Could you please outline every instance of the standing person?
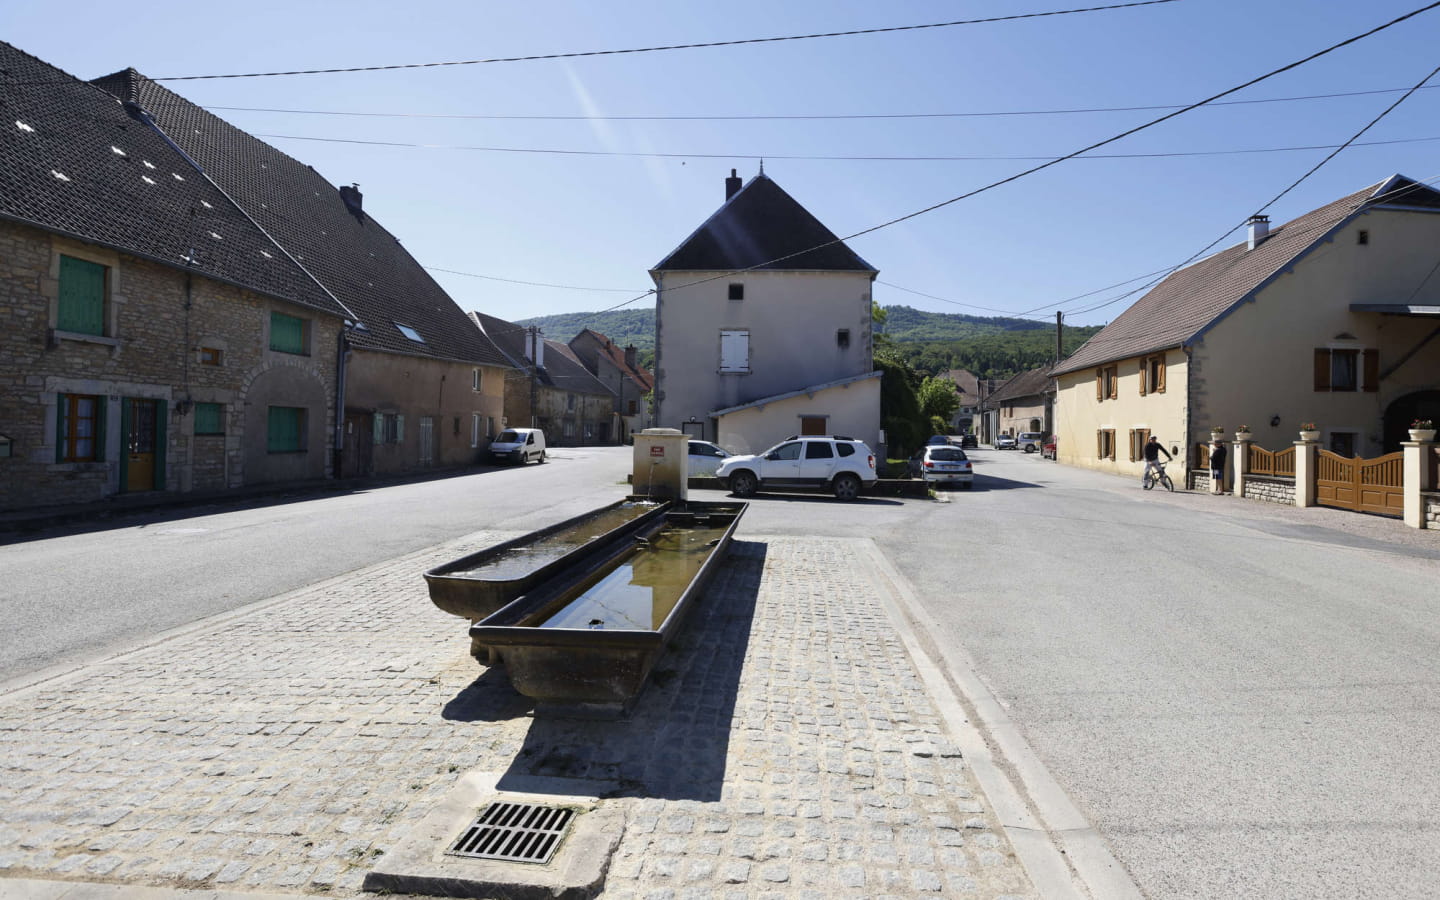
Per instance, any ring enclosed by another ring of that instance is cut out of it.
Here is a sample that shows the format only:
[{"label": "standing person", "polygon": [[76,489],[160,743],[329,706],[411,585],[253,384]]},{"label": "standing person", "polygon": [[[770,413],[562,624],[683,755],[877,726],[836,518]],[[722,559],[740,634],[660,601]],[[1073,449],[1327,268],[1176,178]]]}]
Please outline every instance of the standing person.
[{"label": "standing person", "polygon": [[1142,474],[1142,486],[1146,475],[1155,469],[1157,480],[1160,474],[1159,455],[1163,453],[1168,462],[1172,458],[1170,453],[1161,445],[1156,436],[1152,435],[1143,448],[1143,454],[1145,462],[1145,468]]},{"label": "standing person", "polygon": [[1225,494],[1225,467],[1227,452],[1224,442],[1220,440],[1214,440],[1211,445],[1209,457],[1209,463],[1211,475],[1211,492],[1215,494]]}]

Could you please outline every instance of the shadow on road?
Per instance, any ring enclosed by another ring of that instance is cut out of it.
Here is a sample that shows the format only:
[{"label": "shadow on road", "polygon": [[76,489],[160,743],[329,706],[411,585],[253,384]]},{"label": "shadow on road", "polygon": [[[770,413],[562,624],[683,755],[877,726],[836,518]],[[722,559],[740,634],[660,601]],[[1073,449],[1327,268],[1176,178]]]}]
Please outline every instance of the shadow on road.
[{"label": "shadow on road", "polygon": [[989,491],[1042,488],[1041,484],[1030,482],[1009,479],[988,475],[982,475],[977,473],[974,478],[975,490]]}]

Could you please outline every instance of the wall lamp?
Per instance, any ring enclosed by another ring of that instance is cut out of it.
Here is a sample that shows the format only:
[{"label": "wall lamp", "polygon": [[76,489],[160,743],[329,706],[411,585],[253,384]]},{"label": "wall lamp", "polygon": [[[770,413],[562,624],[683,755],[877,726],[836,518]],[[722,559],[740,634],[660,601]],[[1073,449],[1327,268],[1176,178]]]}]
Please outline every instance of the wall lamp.
[{"label": "wall lamp", "polygon": [[1270,422],[1271,427],[1278,427],[1281,423],[1281,418],[1278,414],[1271,417]]}]

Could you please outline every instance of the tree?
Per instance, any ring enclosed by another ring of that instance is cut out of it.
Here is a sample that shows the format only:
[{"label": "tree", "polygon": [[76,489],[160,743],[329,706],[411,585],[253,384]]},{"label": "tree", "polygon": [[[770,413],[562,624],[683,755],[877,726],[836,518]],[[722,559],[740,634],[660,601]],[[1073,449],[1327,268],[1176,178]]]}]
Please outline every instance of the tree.
[{"label": "tree", "polygon": [[946,378],[931,376],[922,381],[917,391],[917,399],[923,415],[948,422],[959,408],[960,400],[954,383]]},{"label": "tree", "polygon": [[876,357],[875,365],[882,373],[880,410],[882,427],[886,432],[887,446],[886,455],[891,458],[902,458],[921,444],[929,432],[927,420],[921,411],[916,395],[916,376],[903,362],[881,354]]}]

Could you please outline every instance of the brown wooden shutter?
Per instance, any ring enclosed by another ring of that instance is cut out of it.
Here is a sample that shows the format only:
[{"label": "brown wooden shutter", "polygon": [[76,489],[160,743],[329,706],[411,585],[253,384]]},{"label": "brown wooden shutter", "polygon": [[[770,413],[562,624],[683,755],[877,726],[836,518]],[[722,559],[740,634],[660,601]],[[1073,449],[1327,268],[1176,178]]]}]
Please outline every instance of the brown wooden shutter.
[{"label": "brown wooden shutter", "polygon": [[1104,444],[1103,437],[1104,433],[1103,430],[1097,430],[1097,459],[1104,459]]},{"label": "brown wooden shutter", "polygon": [[1096,370],[1095,376],[1096,382],[1096,397],[1097,401],[1103,401],[1104,397],[1104,391],[1103,368]]},{"label": "brown wooden shutter", "polygon": [[1109,396],[1112,400],[1118,397],[1118,365],[1109,367],[1108,371],[1110,382]]},{"label": "brown wooden shutter", "polygon": [[1158,356],[1156,385],[1153,390],[1158,393],[1164,393],[1166,385],[1166,363],[1164,355]]},{"label": "brown wooden shutter", "polygon": [[1144,397],[1147,393],[1147,375],[1148,359],[1142,358],[1139,363],[1139,394]]},{"label": "brown wooden shutter", "polygon": [[1363,350],[1363,379],[1364,383],[1363,390],[1367,392],[1378,392],[1379,382],[1378,349],[1371,348]]},{"label": "brown wooden shutter", "polygon": [[1314,390],[1318,392],[1328,392],[1331,388],[1331,350],[1317,347],[1314,351]]}]

